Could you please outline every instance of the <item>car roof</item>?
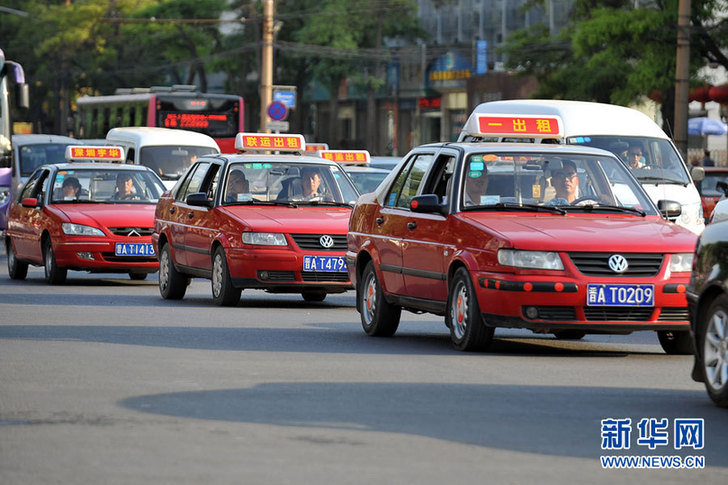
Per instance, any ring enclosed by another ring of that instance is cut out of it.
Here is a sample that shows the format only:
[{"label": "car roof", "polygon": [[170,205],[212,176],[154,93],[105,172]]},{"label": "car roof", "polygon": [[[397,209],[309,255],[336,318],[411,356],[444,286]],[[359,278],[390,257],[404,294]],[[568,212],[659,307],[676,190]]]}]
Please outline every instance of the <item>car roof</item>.
[{"label": "car roof", "polygon": [[391,170],[383,168],[377,167],[366,166],[358,165],[341,165],[341,168],[348,172],[357,172],[378,173],[387,174],[391,172]]},{"label": "car roof", "polygon": [[727,167],[726,167],[706,166],[708,167],[703,167],[706,173],[728,173],[728,167]]},{"label": "car roof", "polygon": [[187,130],[156,127],[118,127],[110,129],[107,134],[106,139],[107,143],[114,144],[120,141],[135,143],[141,146],[166,146],[173,145],[202,146],[214,148],[219,152],[219,147],[213,138],[207,135],[197,132]]},{"label": "car roof", "polygon": [[551,153],[565,155],[584,155],[607,156],[611,158],[617,158],[613,153],[603,149],[582,145],[566,145],[522,143],[488,143],[466,142],[443,142],[424,145],[416,148],[448,148],[448,147],[461,149],[467,153],[476,152],[480,153],[486,150],[493,153],[506,153],[517,152],[527,154],[531,153],[540,154]]},{"label": "car roof", "polygon": [[82,144],[83,140],[79,140],[69,137],[60,135],[48,134],[18,134],[16,135],[12,135],[11,140],[13,144],[18,145],[45,144],[57,144],[61,143],[68,144]]},{"label": "car roof", "polygon": [[303,154],[304,155],[286,154],[267,154],[259,152],[247,152],[243,153],[211,155],[206,155],[200,159],[212,158],[220,160],[221,159],[229,163],[238,162],[254,162],[258,161],[313,164],[342,167],[336,162],[319,157]]}]

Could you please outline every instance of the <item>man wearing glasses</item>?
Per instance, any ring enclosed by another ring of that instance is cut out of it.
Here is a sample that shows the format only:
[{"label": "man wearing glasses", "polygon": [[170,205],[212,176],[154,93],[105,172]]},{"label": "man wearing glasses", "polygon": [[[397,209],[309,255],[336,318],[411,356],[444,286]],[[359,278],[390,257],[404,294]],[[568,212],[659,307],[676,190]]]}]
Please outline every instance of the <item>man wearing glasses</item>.
[{"label": "man wearing glasses", "polygon": [[[571,161],[564,161],[561,169],[553,172],[552,177],[552,184],[556,192],[555,199],[551,201],[552,203],[558,199],[561,199],[565,200],[569,203],[571,203],[578,198],[578,191],[579,181],[575,163]],[[564,203],[559,200],[558,203]]]},{"label": "man wearing glasses", "polygon": [[630,169],[637,169],[645,167],[645,160],[642,154],[642,148],[638,145],[630,145],[627,153],[628,161],[628,165]]}]

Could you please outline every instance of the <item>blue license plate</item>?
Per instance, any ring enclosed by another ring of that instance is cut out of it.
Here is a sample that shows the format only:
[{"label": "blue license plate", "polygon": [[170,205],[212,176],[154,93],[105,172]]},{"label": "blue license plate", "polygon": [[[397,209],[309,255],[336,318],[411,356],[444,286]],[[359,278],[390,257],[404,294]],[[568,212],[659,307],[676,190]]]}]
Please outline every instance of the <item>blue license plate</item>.
[{"label": "blue license plate", "polygon": [[154,249],[152,243],[115,243],[115,256],[155,256]]},{"label": "blue license plate", "polygon": [[344,257],[328,256],[311,256],[308,255],[304,256],[303,271],[312,272],[346,272],[347,268]]},{"label": "blue license plate", "polygon": [[587,287],[587,306],[624,306],[647,307],[654,306],[654,285],[606,284],[589,284]]}]

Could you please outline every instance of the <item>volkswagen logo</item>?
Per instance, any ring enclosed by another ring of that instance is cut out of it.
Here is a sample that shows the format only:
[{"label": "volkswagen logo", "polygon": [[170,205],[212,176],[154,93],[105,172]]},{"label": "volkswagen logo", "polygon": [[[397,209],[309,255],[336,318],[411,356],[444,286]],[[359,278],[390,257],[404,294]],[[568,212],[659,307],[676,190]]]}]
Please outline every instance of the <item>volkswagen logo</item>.
[{"label": "volkswagen logo", "polygon": [[334,246],[334,242],[333,238],[329,235],[324,235],[320,237],[319,242],[322,247],[328,249]]},{"label": "volkswagen logo", "polygon": [[628,264],[627,259],[623,256],[619,254],[615,254],[610,256],[608,260],[608,264],[611,270],[617,273],[624,273],[628,268]]}]

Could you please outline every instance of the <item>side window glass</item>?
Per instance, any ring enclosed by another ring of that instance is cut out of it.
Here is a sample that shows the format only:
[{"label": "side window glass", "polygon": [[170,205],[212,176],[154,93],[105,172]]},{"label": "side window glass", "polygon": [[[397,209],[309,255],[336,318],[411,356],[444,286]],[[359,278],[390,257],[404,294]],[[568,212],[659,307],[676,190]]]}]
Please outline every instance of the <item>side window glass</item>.
[{"label": "side window glass", "polygon": [[207,188],[206,193],[209,200],[213,200],[218,190],[220,177],[222,170],[220,170],[221,166],[218,164],[212,164],[208,173],[208,177]]},{"label": "side window glass", "polygon": [[450,181],[454,170],[455,156],[448,154],[440,154],[433,165],[433,168],[428,179],[427,184],[423,193],[428,193],[437,194],[441,201],[449,192]]},{"label": "side window glass", "polygon": [[198,163],[188,174],[187,178],[177,195],[177,200],[184,201],[190,194],[199,192],[208,170],[210,163]]},{"label": "side window glass", "polygon": [[394,206],[400,208],[405,208],[409,209],[410,202],[417,193],[424,180],[424,177],[432,161],[432,155],[424,154],[416,158],[401,188],[401,192]]},{"label": "side window glass", "polygon": [[36,196],[33,194],[37,193],[37,188],[40,188],[40,179],[44,172],[42,171],[38,171],[30,177],[28,181],[25,186],[21,192],[19,197],[19,201],[23,199]]}]

